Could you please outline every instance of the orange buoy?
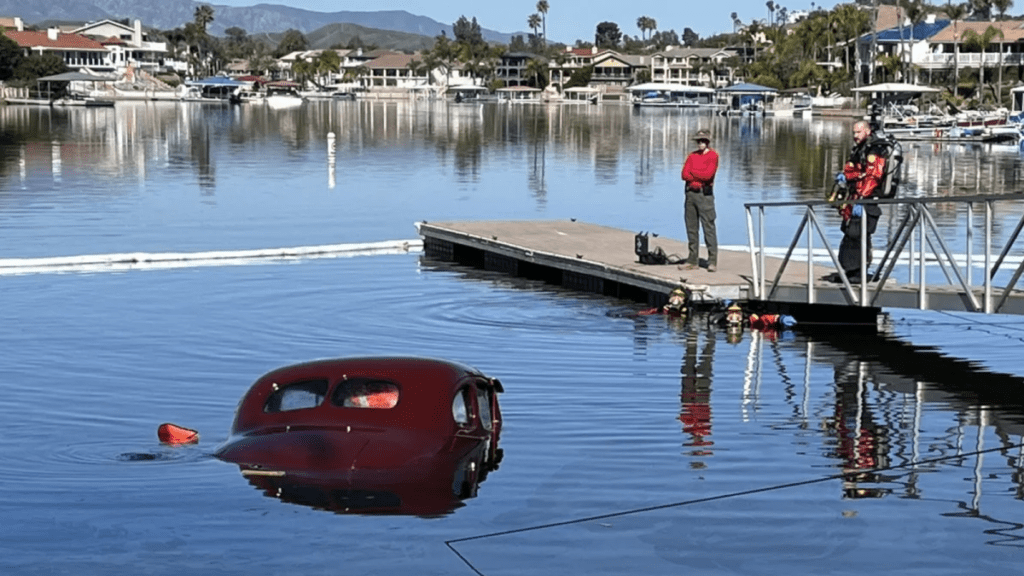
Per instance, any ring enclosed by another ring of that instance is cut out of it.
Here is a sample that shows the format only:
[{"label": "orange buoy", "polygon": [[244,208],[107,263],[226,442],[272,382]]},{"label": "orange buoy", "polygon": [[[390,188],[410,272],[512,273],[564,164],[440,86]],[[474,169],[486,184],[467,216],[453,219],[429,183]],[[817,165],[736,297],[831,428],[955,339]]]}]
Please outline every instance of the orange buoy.
[{"label": "orange buoy", "polygon": [[175,425],[171,423],[163,423],[158,428],[158,437],[161,443],[177,445],[178,444],[198,443],[199,439],[199,435],[197,431]]}]

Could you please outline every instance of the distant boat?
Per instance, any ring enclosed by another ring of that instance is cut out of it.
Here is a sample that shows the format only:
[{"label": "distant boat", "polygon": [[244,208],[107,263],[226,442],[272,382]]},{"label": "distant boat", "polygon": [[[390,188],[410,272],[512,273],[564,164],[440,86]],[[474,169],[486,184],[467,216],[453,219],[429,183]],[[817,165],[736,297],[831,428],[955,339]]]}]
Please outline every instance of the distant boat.
[{"label": "distant boat", "polygon": [[527,86],[510,86],[497,89],[495,92],[499,102],[521,104],[539,104],[543,102],[541,96],[542,91],[540,89]]},{"label": "distant boat", "polygon": [[230,101],[235,104],[250,104],[252,103],[261,104],[266,102],[266,94],[257,90],[251,89],[239,89],[230,97]]},{"label": "distant boat", "polygon": [[493,95],[488,94],[488,90],[485,86],[471,85],[454,85],[448,87],[446,91],[446,97],[451,98],[454,103],[475,103],[487,101],[493,101],[497,98]]},{"label": "distant boat", "polygon": [[563,91],[563,102],[578,104],[582,103],[591,104],[598,104],[600,101],[600,93],[597,88],[589,87],[573,87],[567,88]]},{"label": "distant boat", "polygon": [[265,85],[266,94],[265,101],[270,108],[280,109],[300,106],[305,101],[298,91],[300,84],[288,81],[277,81],[270,82]]}]

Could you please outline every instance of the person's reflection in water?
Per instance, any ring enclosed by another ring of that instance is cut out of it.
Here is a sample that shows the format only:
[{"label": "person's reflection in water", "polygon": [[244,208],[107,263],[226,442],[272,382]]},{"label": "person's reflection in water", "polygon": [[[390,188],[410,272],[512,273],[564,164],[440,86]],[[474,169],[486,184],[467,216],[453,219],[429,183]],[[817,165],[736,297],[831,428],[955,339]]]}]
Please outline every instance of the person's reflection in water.
[{"label": "person's reflection in water", "polygon": [[[712,370],[716,336],[714,332],[700,329],[698,323],[692,323],[687,333],[686,342],[686,350],[681,369],[681,410],[679,418],[682,423],[684,433],[690,434],[690,439],[683,445],[693,448],[688,454],[692,456],[709,456],[713,454],[711,435],[711,407],[710,403]],[[702,461],[696,460],[690,464],[694,468],[704,468],[708,465]],[[703,334],[704,340],[703,347],[698,355],[698,340]]]},{"label": "person's reflection in water", "polygon": [[859,372],[859,361],[851,360],[837,365],[835,370],[836,398],[835,415],[831,426],[837,437],[837,448],[833,456],[841,460],[844,474],[843,487],[843,497],[852,499],[884,497],[891,489],[879,487],[865,487],[866,484],[879,484],[886,481],[882,474],[871,471],[889,466],[889,445],[887,428],[875,423],[873,414],[863,400],[864,383]]}]

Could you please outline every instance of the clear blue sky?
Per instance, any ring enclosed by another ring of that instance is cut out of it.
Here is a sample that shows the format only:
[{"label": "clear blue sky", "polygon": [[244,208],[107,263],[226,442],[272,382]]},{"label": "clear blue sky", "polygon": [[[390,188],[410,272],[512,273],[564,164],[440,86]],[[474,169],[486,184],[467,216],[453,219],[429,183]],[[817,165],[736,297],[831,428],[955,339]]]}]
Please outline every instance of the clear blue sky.
[{"label": "clear blue sky", "polygon": [[[732,31],[731,13],[735,12],[743,22],[768,18],[767,0],[636,0],[548,0],[547,35],[550,40],[571,44],[578,39],[593,41],[596,25],[606,21],[615,22],[623,33],[632,36],[641,35],[635,23],[641,15],[655,19],[659,31],[674,30],[681,35],[687,26],[704,38],[720,33]],[[262,3],[285,5],[319,12],[401,10],[452,25],[460,16],[475,17],[482,27],[501,32],[528,32],[527,18],[536,11],[536,0],[206,0],[214,5],[251,6]],[[811,0],[776,0],[776,6],[785,6],[790,12],[811,9]],[[830,9],[840,2],[833,0],[820,0],[813,5]]]}]

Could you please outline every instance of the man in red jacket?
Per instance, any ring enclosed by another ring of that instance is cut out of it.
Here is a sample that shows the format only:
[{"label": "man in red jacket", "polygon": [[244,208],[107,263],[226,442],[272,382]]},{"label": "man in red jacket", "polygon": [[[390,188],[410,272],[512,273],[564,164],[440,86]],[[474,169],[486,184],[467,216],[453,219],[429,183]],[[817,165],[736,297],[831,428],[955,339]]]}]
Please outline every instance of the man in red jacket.
[{"label": "man in red jacket", "polygon": [[684,218],[688,241],[688,252],[686,268],[691,270],[697,268],[699,263],[699,226],[704,228],[704,238],[708,254],[707,265],[708,272],[715,272],[717,268],[717,257],[718,251],[715,221],[716,216],[713,192],[714,181],[719,163],[718,153],[710,147],[710,132],[701,128],[696,134],[697,149],[687,156],[680,176],[685,183]]}]

